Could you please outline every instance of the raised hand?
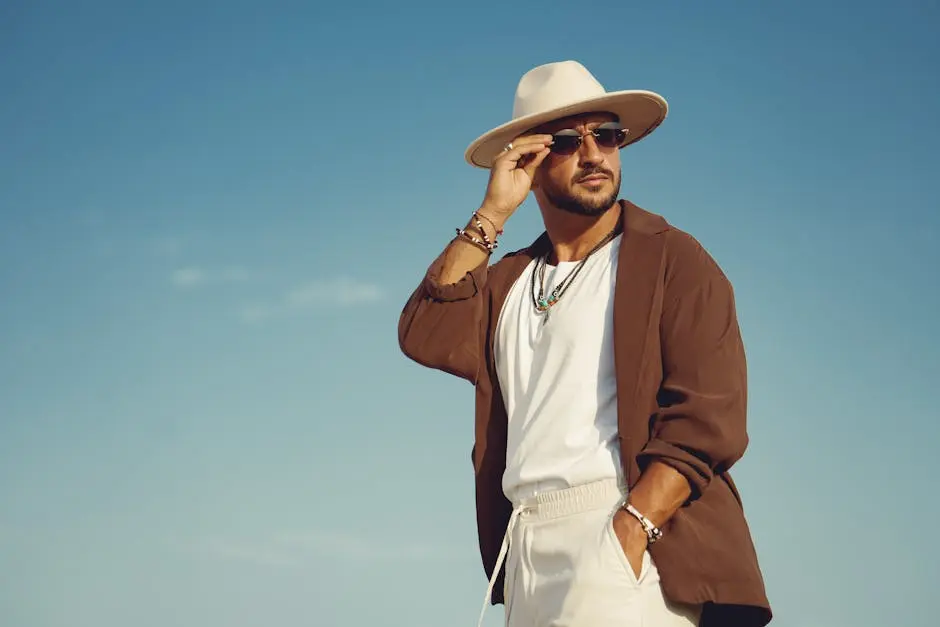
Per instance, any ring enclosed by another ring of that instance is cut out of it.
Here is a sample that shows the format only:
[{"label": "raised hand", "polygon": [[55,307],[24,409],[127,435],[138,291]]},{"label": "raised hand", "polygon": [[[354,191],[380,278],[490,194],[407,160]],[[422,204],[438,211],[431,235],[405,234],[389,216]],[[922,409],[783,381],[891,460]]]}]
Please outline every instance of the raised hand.
[{"label": "raised hand", "polygon": [[500,228],[524,201],[530,191],[536,169],[549,154],[553,136],[544,134],[519,137],[507,146],[501,154],[497,157],[492,165],[488,184],[479,213]]}]

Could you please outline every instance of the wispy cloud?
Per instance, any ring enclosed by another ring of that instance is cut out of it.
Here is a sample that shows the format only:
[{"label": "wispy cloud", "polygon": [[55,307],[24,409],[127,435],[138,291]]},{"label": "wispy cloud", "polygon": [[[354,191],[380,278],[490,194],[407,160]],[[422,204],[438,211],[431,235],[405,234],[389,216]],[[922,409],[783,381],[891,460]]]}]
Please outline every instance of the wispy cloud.
[{"label": "wispy cloud", "polygon": [[400,538],[368,537],[351,534],[347,532],[324,530],[306,530],[298,532],[279,533],[258,541],[234,541],[216,537],[205,539],[199,546],[200,550],[222,559],[249,562],[264,566],[286,567],[302,565],[316,558],[328,557],[348,561],[373,563],[379,561],[435,561],[460,559],[464,556],[453,547],[437,545],[427,542],[401,542]]},{"label": "wispy cloud", "polygon": [[241,308],[239,315],[244,322],[257,322],[274,316],[327,308],[346,307],[358,304],[380,301],[383,291],[376,285],[345,277],[338,277],[333,279],[314,281],[299,285],[287,291],[280,300],[270,303],[259,303],[247,305]]},{"label": "wispy cloud", "polygon": [[174,272],[171,278],[174,285],[183,288],[195,287],[205,282],[206,278],[205,271],[197,267],[180,268]]},{"label": "wispy cloud", "polygon": [[381,297],[381,291],[376,285],[360,282],[344,277],[340,277],[327,281],[318,281],[299,286],[289,292],[285,300],[288,305],[296,307],[305,307],[314,306],[322,303],[346,306],[375,301]]},{"label": "wispy cloud", "polygon": [[232,266],[216,270],[212,270],[198,266],[189,266],[176,269],[170,277],[172,284],[181,289],[190,289],[210,283],[237,283],[244,282],[250,279],[250,273],[242,267]]}]

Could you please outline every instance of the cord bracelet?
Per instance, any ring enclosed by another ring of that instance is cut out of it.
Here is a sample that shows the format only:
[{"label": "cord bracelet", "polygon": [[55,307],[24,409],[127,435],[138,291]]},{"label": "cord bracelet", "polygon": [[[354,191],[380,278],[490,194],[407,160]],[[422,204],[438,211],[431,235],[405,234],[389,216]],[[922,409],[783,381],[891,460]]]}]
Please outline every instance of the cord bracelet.
[{"label": "cord bracelet", "polygon": [[652,544],[661,539],[663,535],[661,530],[657,527],[631,504],[629,503],[625,503],[622,508],[640,522],[647,536],[649,544]]},{"label": "cord bracelet", "polygon": [[[459,236],[480,248],[489,254],[497,247],[497,244],[482,240],[465,229],[457,228],[455,233]],[[485,235],[484,238],[488,239]]]},{"label": "cord bracelet", "polygon": [[494,223],[490,219],[485,216],[480,216],[477,212],[473,212],[472,219],[482,240],[466,229],[458,228],[456,230],[458,236],[463,238],[473,244],[490,254],[499,246],[495,240],[491,241],[481,221],[481,218],[489,222],[496,232],[497,237],[503,233],[502,229],[497,229]]}]

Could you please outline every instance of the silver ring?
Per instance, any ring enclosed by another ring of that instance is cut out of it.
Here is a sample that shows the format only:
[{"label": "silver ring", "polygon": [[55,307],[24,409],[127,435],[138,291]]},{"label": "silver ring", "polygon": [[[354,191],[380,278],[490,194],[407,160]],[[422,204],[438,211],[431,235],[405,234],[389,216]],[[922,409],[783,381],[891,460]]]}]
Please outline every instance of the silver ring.
[{"label": "silver ring", "polygon": [[513,144],[514,143],[510,142],[504,147],[504,150],[508,152],[509,151],[513,149]]}]

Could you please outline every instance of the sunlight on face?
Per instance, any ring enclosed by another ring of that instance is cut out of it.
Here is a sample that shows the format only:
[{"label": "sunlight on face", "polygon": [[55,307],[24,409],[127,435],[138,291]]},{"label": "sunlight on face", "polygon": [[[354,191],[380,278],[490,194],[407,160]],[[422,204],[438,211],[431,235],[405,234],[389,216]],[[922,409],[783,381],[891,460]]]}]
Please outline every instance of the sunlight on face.
[{"label": "sunlight on face", "polygon": [[619,149],[601,147],[589,132],[603,124],[617,121],[616,117],[606,113],[592,113],[556,120],[535,129],[538,133],[555,133],[564,129],[573,129],[584,136],[579,148],[569,155],[552,153],[543,162],[536,173],[533,190],[541,202],[546,202],[561,210],[580,215],[593,216],[602,214],[615,203],[619,195],[621,178]]}]

